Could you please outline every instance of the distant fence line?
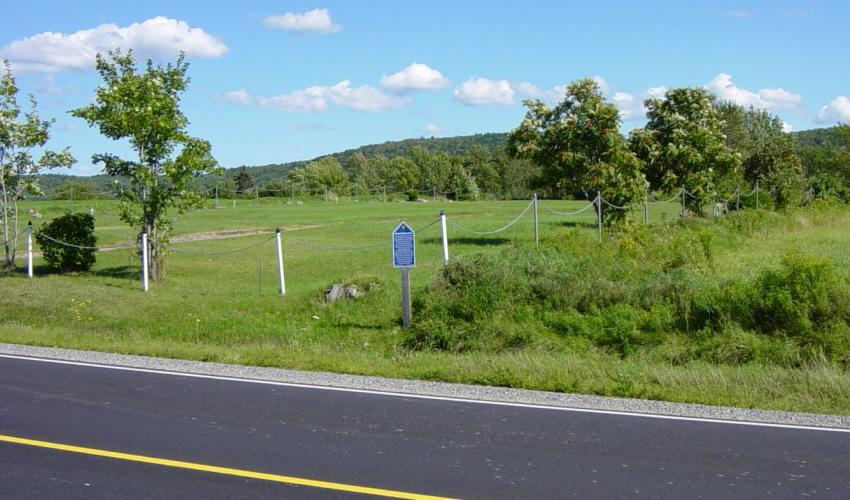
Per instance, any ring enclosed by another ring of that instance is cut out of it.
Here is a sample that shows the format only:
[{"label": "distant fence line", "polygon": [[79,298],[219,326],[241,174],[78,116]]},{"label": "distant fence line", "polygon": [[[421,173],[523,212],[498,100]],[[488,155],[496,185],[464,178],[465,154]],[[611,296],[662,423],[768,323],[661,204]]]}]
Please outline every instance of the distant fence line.
[{"label": "distant fence line", "polygon": [[[448,226],[463,233],[479,236],[494,235],[507,230],[515,225],[531,211],[534,233],[534,242],[538,244],[539,227],[538,210],[541,207],[552,214],[563,217],[574,217],[594,208],[599,241],[602,236],[602,215],[604,209],[623,210],[633,210],[643,206],[644,212],[644,222],[648,224],[648,205],[653,204],[669,204],[679,199],[682,209],[679,214],[685,216],[685,196],[698,200],[701,198],[683,187],[668,199],[660,200],[646,193],[642,202],[625,205],[618,205],[602,197],[599,193],[584,206],[574,211],[567,212],[555,210],[534,194],[529,203],[508,223],[492,230],[478,230],[467,227],[449,218],[445,210],[441,211],[439,217],[415,230],[416,235],[440,223],[443,258],[445,265],[449,262],[449,241]],[[285,295],[285,288],[282,243],[287,242],[315,250],[334,252],[346,252],[370,250],[390,246],[389,238],[361,245],[347,246],[331,245],[290,237],[277,228],[274,235],[256,243],[235,249],[222,251],[203,250],[199,251],[186,249],[174,243],[169,243],[167,249],[176,253],[194,256],[211,256],[235,254],[255,249],[276,239],[279,274],[279,287],[281,295]],[[143,262],[147,262],[148,246],[147,235],[141,235],[138,241],[112,245],[90,247],[77,245],[55,239],[42,233],[45,238],[57,244],[74,248],[92,250],[113,250],[121,248],[131,248],[138,244],[138,252]],[[736,201],[736,209],[740,209],[740,199],[755,196],[757,201],[760,191],[758,185],[749,193],[743,195],[739,187],[727,198],[713,196],[711,200],[726,204]],[[19,235],[26,233],[26,252],[28,276],[33,277],[32,226],[28,224]],[[139,272],[143,276],[144,290],[148,289],[144,264]],[[775,191],[769,190],[768,194],[773,195]],[[714,216],[721,215],[715,210]]]}]

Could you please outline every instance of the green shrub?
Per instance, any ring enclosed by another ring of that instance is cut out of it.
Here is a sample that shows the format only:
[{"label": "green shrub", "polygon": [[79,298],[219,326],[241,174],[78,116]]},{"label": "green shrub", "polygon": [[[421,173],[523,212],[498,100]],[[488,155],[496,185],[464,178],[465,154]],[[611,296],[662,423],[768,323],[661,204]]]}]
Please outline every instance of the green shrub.
[{"label": "green shrub", "polygon": [[782,257],[780,269],[763,271],[752,285],[749,300],[744,302],[751,311],[742,323],[767,333],[781,333],[791,336],[806,336],[817,330],[822,330],[828,325],[835,322],[844,323],[850,318],[850,290],[847,283],[836,275],[828,259],[793,254]]},{"label": "green shrub", "polygon": [[[81,271],[88,271],[96,260],[95,255],[96,237],[94,233],[94,217],[86,213],[68,213],[54,219],[40,228],[36,233],[35,238],[42,250],[45,263],[50,269],[62,272]],[[56,241],[66,243],[61,244]]]}]

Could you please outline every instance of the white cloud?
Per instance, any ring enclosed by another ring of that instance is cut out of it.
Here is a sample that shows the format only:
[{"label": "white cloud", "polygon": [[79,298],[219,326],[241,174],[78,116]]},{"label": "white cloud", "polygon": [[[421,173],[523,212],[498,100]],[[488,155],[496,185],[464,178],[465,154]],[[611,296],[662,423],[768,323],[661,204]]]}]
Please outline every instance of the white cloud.
[{"label": "white cloud", "polygon": [[219,95],[215,95],[215,99],[223,101],[231,102],[243,105],[248,105],[254,103],[254,97],[250,93],[243,89],[238,90],[229,91]]},{"label": "white cloud", "polygon": [[621,116],[624,121],[635,119],[643,118],[645,114],[645,109],[643,105],[643,99],[637,97],[630,93],[617,91],[613,96],[612,100],[619,110]]},{"label": "white cloud", "polygon": [[443,127],[440,126],[434,123],[429,123],[425,125],[424,130],[429,133],[439,133],[444,131]]},{"label": "white cloud", "polygon": [[792,132],[793,130],[793,126],[790,124],[784,121],[783,120],[782,127],[783,132],[788,133]]},{"label": "white cloud", "polygon": [[469,79],[454,89],[453,95],[456,100],[470,106],[504,106],[513,104],[514,91],[508,81],[504,80],[491,80],[483,78]]},{"label": "white cloud", "polygon": [[725,14],[729,17],[733,17],[741,19],[747,19],[752,17],[752,13],[748,11],[738,10],[730,10]]},{"label": "white cloud", "polygon": [[664,86],[659,86],[657,87],[652,87],[647,89],[646,93],[645,93],[647,97],[660,99],[665,97],[666,92],[670,89]]},{"label": "white cloud", "polygon": [[133,49],[140,58],[174,57],[181,50],[191,57],[216,58],[226,53],[229,49],[221,40],[199,28],[193,28],[183,21],[159,16],[123,27],[110,23],[68,34],[52,32],[46,32],[13,41],[0,49],[0,56],[9,59],[17,73],[53,73],[70,70],[79,71],[94,70],[96,53],[104,53],[114,48]]},{"label": "white cloud", "polygon": [[256,105],[269,109],[286,112],[307,113],[324,112],[329,110],[331,104],[360,111],[379,112],[404,106],[410,102],[409,97],[388,94],[376,88],[367,85],[352,87],[350,81],[344,80],[335,85],[329,86],[313,86],[286,94],[268,97],[264,96],[255,96],[244,90],[230,91],[216,97],[217,99],[243,105]]},{"label": "white cloud", "polygon": [[548,90],[544,90],[533,84],[528,82],[521,82],[514,85],[515,90],[533,99],[541,99],[553,103],[560,102],[565,97],[566,85],[561,85],[555,86]]},{"label": "white cloud", "polygon": [[300,33],[333,33],[341,31],[341,26],[333,24],[328,9],[316,9],[300,14],[291,12],[287,12],[281,15],[268,16],[263,19],[265,25],[269,27],[279,28]]},{"label": "white cloud", "polygon": [[815,121],[819,123],[834,123],[839,122],[846,123],[850,123],[850,99],[845,96],[840,96],[821,108],[816,117]]},{"label": "white cloud", "polygon": [[753,92],[735,85],[730,74],[720,73],[704,87],[721,99],[731,101],[741,106],[767,110],[772,109],[794,109],[798,107],[802,100],[801,96],[787,91],[781,88],[766,88]]},{"label": "white cloud", "polygon": [[401,91],[408,90],[437,90],[446,87],[450,82],[439,71],[424,64],[416,63],[412,63],[403,70],[388,76],[384,75],[381,79],[381,86]]},{"label": "white cloud", "polygon": [[591,78],[599,86],[601,91],[606,94],[610,92],[611,88],[607,81],[600,76],[596,75],[589,78]]}]

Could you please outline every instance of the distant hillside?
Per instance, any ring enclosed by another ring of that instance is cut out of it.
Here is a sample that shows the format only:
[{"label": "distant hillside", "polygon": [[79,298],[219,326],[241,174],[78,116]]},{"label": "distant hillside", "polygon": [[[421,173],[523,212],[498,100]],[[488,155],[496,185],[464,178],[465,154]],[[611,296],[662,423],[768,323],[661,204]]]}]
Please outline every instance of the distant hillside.
[{"label": "distant hillside", "polygon": [[850,134],[846,133],[846,130],[836,126],[832,127],[793,132],[796,142],[798,148],[809,146],[824,147],[850,147]]},{"label": "distant hillside", "polygon": [[[397,141],[389,141],[379,144],[367,145],[323,156],[333,156],[343,164],[349,157],[361,152],[366,158],[381,155],[389,158],[408,155],[411,149],[418,146],[429,152],[442,152],[454,155],[462,154],[475,147],[480,147],[490,150],[504,148],[507,144],[508,133],[487,133],[464,136],[437,138],[426,138],[408,139]],[[261,185],[275,178],[285,177],[291,169],[304,165],[313,160],[247,167],[250,174],[255,183]],[[225,175],[229,177],[235,174],[238,168],[228,168]]]},{"label": "distant hillside", "polygon": [[[387,157],[406,156],[412,148],[418,146],[430,152],[442,152],[454,155],[462,154],[475,147],[481,147],[490,150],[496,150],[507,146],[508,133],[485,133],[472,135],[451,137],[407,139],[363,146],[331,154],[342,163],[355,154],[360,153],[367,157],[382,155]],[[809,146],[823,147],[850,146],[849,134],[840,134],[838,127],[832,127],[794,132],[797,148]],[[50,193],[63,183],[71,180],[85,182],[91,184],[95,191],[109,191],[113,182],[111,177],[104,175],[85,177],[57,174],[41,175],[41,184],[45,193]],[[279,163],[256,166],[247,166],[249,172],[256,185],[262,185],[274,179],[285,177],[291,169],[304,165],[313,160],[306,160],[283,163]],[[216,178],[210,177],[198,180],[198,185],[210,187],[216,184]],[[225,169],[225,177],[232,177],[239,167]]]}]

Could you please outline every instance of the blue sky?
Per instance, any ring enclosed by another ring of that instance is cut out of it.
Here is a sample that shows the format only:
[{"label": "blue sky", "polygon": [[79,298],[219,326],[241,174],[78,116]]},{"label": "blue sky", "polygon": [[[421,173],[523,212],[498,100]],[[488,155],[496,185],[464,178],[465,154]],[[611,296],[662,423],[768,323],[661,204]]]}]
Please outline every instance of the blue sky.
[{"label": "blue sky", "polygon": [[180,49],[187,52],[192,82],[183,104],[193,134],[211,141],[216,158],[226,167],[306,159],[362,145],[406,138],[510,131],[524,117],[523,98],[557,100],[570,80],[595,76],[610,99],[621,107],[624,133],[643,124],[642,99],[673,87],[700,86],[744,105],[765,109],[780,116],[791,130],[800,130],[850,121],[850,67],[846,55],[850,40],[850,1],[718,1],[714,2],[550,1],[291,1],[234,2],[230,1],[50,2],[33,0],[6,4],[0,23],[0,57],[10,59],[21,89],[36,96],[43,117],[56,118],[51,148],[70,146],[79,163],[71,172],[84,175],[99,173],[88,161],[94,152],[128,153],[126,146],[104,138],[66,110],[89,103],[100,78],[93,70],[93,55],[114,45],[135,49],[137,56],[172,61]]}]

